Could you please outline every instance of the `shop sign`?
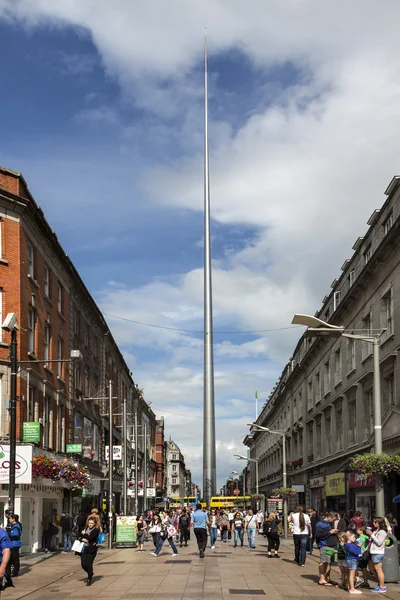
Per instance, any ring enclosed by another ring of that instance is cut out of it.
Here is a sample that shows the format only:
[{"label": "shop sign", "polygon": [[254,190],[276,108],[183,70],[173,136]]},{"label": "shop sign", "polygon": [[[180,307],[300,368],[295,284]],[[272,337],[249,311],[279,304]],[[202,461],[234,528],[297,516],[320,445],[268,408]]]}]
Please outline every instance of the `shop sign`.
[{"label": "shop sign", "polygon": [[320,488],[325,486],[325,478],[324,476],[320,476],[318,477],[314,477],[310,478],[309,483],[310,488]]},{"label": "shop sign", "polygon": [[41,441],[40,422],[23,422],[23,442],[37,443]]},{"label": "shop sign", "polygon": [[147,488],[147,496],[148,498],[152,497],[156,497],[156,489],[154,488]]},{"label": "shop sign", "polygon": [[326,496],[340,496],[345,495],[345,473],[336,473],[331,475],[326,476]]},{"label": "shop sign", "polygon": [[[17,446],[16,449],[15,472],[16,482],[18,484],[32,484],[32,446]],[[0,446],[0,484],[9,484],[10,453],[10,445]]]},{"label": "shop sign", "polygon": [[81,454],[82,452],[82,444],[66,444],[66,453],[71,454]]},{"label": "shop sign", "polygon": [[358,488],[371,487],[375,487],[375,479],[373,475],[367,475],[359,473],[349,473],[349,488]]},{"label": "shop sign", "polygon": [[131,543],[136,542],[135,529],[136,517],[134,516],[119,515],[116,519],[116,543]]},{"label": "shop sign", "polygon": [[298,485],[294,484],[293,486],[292,484],[293,489],[298,493],[304,493],[305,489],[305,488],[304,484],[300,484]]},{"label": "shop sign", "polygon": [[[122,446],[118,445],[120,446],[113,446],[113,460],[122,460]],[[108,461],[109,459],[109,446],[106,446],[105,449],[105,460]]]}]

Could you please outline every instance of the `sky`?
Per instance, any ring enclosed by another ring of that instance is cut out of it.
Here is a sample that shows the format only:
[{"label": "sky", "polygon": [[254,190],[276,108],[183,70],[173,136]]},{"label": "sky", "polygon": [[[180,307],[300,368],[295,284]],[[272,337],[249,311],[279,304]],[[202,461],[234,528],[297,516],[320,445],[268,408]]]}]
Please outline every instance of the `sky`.
[{"label": "sky", "polygon": [[[290,357],[302,329],[289,327],[295,312],[316,313],[356,239],[366,231],[368,217],[385,199],[383,192],[392,177],[398,173],[400,117],[400,59],[397,23],[400,17],[400,6],[396,0],[340,0],[328,3],[317,0],[191,0],[112,1],[100,0],[0,0],[1,118],[0,165],[22,172],[33,194],[103,312],[140,388],[158,417],[165,415],[166,433],[181,447],[195,482],[202,481],[203,319],[203,37],[207,25],[209,54],[209,118],[215,346],[215,384],[218,486],[243,466],[232,455],[245,452],[242,442],[256,414],[254,391],[258,387],[260,408]],[[141,326],[128,320],[164,327]]]}]

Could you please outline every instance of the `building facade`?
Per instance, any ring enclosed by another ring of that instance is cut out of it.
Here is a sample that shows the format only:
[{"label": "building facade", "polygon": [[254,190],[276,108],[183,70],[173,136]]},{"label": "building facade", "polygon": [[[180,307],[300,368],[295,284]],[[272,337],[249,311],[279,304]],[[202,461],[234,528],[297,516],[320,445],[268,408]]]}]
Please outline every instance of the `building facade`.
[{"label": "building facade", "polygon": [[166,480],[167,498],[179,498],[183,500],[186,495],[186,472],[184,456],[175,442],[170,439],[165,442],[166,450],[165,449],[166,457]]},{"label": "building facade", "polygon": [[[288,484],[297,490],[297,500],[320,511],[326,509],[345,510],[361,510],[366,519],[370,521],[375,509],[375,482],[373,477],[365,478],[351,472],[350,465],[352,456],[374,450],[373,360],[371,343],[342,337],[308,337],[304,334],[300,339],[291,358],[263,407],[257,421],[261,425],[286,434]],[[314,315],[331,324],[344,326],[349,333],[380,333],[380,356],[382,427],[384,452],[398,454],[400,450],[400,361],[398,355],[400,344],[400,177],[394,177],[386,191],[387,198],[381,209],[375,211],[368,222],[369,228],[366,234],[355,241],[353,257],[344,262],[339,277],[334,280],[321,308]],[[259,476],[260,492],[270,497],[274,489],[282,485],[282,436],[271,433],[264,432],[249,434],[244,441],[250,448],[251,457],[259,460]],[[400,491],[400,482],[398,478],[385,481],[386,509],[394,513],[397,506],[391,501]],[[253,493],[255,488],[255,474],[254,463],[249,463],[250,483]]]},{"label": "building facade", "polygon": [[[18,317],[18,359],[20,368],[17,380],[17,444],[23,444],[23,423],[39,424],[39,439],[29,443],[35,456],[42,454],[59,461],[69,457],[76,463],[89,469],[92,481],[86,491],[74,490],[62,480],[55,485],[49,480],[34,480],[28,485],[18,485],[15,508],[24,525],[23,551],[36,551],[41,548],[43,517],[56,509],[59,513],[64,509],[75,515],[80,509],[87,512],[94,506],[104,510],[108,494],[108,464],[105,457],[105,445],[121,445],[127,440],[127,465],[112,460],[114,475],[113,501],[115,509],[120,513],[124,468],[130,469],[134,460],[134,441],[127,425],[122,423],[121,406],[126,399],[128,420],[132,425],[134,412],[138,415],[139,433],[148,423],[147,482],[155,487],[155,415],[146,403],[131,374],[101,312],[30,192],[21,174],[0,167],[0,322],[11,311]],[[7,444],[9,436],[9,417],[7,407],[10,390],[9,334],[0,329],[0,443]],[[108,399],[110,392],[114,399],[113,427],[110,432],[108,412]],[[0,490],[0,511],[6,507],[8,493],[4,484]],[[144,468],[144,442],[138,438],[141,474]],[[68,444],[75,444],[82,450],[67,455]],[[72,350],[80,353],[80,360],[70,360]]]}]

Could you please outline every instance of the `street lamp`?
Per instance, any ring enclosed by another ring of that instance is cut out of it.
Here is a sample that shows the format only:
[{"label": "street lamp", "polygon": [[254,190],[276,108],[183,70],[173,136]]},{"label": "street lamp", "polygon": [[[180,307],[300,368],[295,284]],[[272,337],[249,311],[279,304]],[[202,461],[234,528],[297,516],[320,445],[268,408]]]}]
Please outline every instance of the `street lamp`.
[{"label": "street lamp", "polygon": [[[305,325],[310,335],[336,337],[343,337],[368,343],[373,345],[373,386],[374,392],[373,396],[374,402],[374,446],[376,454],[382,454],[382,432],[381,399],[380,356],[380,340],[383,330],[365,330],[366,334],[354,334],[349,332],[342,326],[335,326],[310,315],[296,314],[292,320],[292,324],[299,325]],[[384,499],[384,490],[380,476],[376,476],[377,481],[376,490],[376,514],[381,516],[385,514],[384,509],[385,504]]]},{"label": "street lamp", "polygon": [[9,475],[9,494],[8,507],[10,514],[14,513],[15,497],[15,491],[16,487],[15,483],[16,465],[16,412],[17,390],[17,372],[18,368],[17,353],[17,329],[18,331],[17,316],[15,313],[8,313],[2,325],[3,330],[11,333],[10,356],[10,365],[11,369],[10,378],[10,452]]},{"label": "street lamp", "polygon": [[[272,430],[266,427],[259,425],[255,423],[247,425],[257,431],[264,431],[273,434],[280,435],[282,438],[282,469],[283,487],[286,488],[287,486],[286,459],[286,433],[282,431]],[[284,537],[287,538],[288,536],[288,513],[287,498],[288,497],[284,496],[283,501],[283,510],[284,532]]]},{"label": "street lamp", "polygon": [[[256,485],[256,493],[258,497],[259,491],[259,481],[258,464],[259,460],[246,457],[241,455],[235,455],[237,454],[233,455],[240,460],[244,460],[248,462],[254,462],[255,464]],[[258,499],[257,501],[257,508],[258,506]],[[245,504],[245,499],[244,502]]]}]

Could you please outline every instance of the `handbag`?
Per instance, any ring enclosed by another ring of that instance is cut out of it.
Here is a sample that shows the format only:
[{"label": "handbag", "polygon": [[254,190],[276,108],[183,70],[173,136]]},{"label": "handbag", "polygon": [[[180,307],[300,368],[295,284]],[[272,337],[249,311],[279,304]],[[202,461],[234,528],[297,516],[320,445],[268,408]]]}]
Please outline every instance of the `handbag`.
[{"label": "handbag", "polygon": [[102,532],[101,532],[98,537],[98,544],[103,544],[105,540],[105,534]]},{"label": "handbag", "polygon": [[160,538],[164,540],[166,540],[168,536],[168,531],[165,529],[163,529],[160,533]]},{"label": "handbag", "polygon": [[153,526],[154,527],[150,527],[148,531],[149,534],[153,534],[156,533],[155,527]]},{"label": "handbag", "polygon": [[72,546],[71,550],[78,553],[83,553],[83,551],[85,546],[84,542],[78,541],[80,540],[75,540],[75,541]]},{"label": "handbag", "polygon": [[13,583],[11,575],[6,571],[4,576],[0,579],[0,592],[5,590],[8,587],[15,587]]}]

